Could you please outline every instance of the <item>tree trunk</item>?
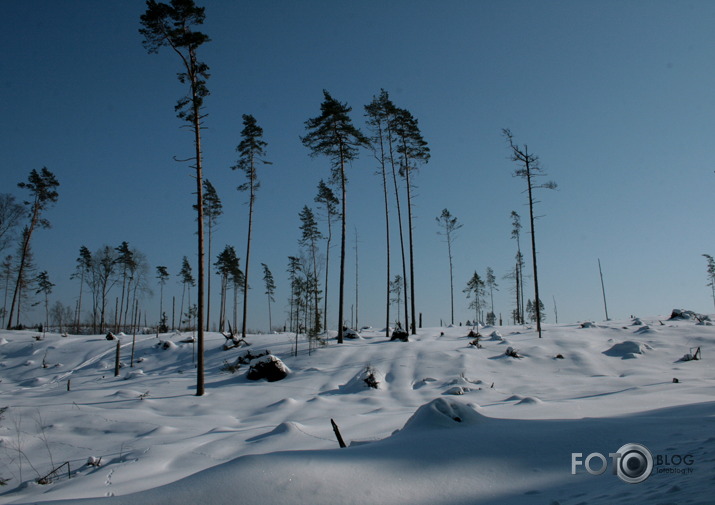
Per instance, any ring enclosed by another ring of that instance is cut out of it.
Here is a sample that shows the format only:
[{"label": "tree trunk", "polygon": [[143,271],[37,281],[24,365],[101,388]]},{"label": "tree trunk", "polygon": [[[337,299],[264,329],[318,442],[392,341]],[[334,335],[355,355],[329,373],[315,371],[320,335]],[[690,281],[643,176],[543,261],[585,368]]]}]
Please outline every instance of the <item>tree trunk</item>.
[{"label": "tree trunk", "polygon": [[202,157],[200,128],[200,117],[197,75],[196,74],[197,65],[195,52],[192,47],[190,51],[190,67],[193,115],[193,130],[195,141],[195,148],[197,200],[198,250],[198,281],[197,322],[197,379],[196,396],[203,396],[205,387],[204,380],[204,286],[205,269],[204,236],[203,194]]},{"label": "tree trunk", "polygon": [[532,188],[531,175],[527,151],[527,158],[525,162],[528,190],[531,234],[532,254],[534,280],[535,298],[535,307],[537,330],[539,338],[542,338],[540,302],[538,286],[537,264],[535,238],[534,225],[533,203]]},{"label": "tree trunk", "polygon": [[344,292],[345,270],[345,261],[346,253],[345,249],[346,243],[346,182],[344,164],[342,153],[342,145],[341,147],[341,180],[342,202],[341,229],[341,255],[340,264],[339,287],[339,313],[338,317],[339,321],[338,336],[337,343],[343,344]]},{"label": "tree trunk", "polygon": [[413,237],[411,194],[411,187],[409,177],[410,170],[408,166],[405,166],[405,171],[407,194],[408,222],[409,251],[410,255],[410,271],[411,321],[411,331],[414,336],[416,333],[415,299],[414,266],[414,254]]},{"label": "tree trunk", "polygon": [[38,218],[38,203],[36,198],[35,204],[33,206],[33,212],[30,225],[26,233],[23,233],[23,245],[17,279],[11,305],[7,328],[9,331],[12,327],[12,318],[17,302],[17,326],[19,326],[21,284],[23,277],[26,259],[29,248],[30,239]]},{"label": "tree trunk", "polygon": [[451,324],[454,325],[454,297],[453,274],[453,266],[451,250],[451,236],[448,232],[447,236],[448,250],[449,262],[450,284],[451,306]]},{"label": "tree trunk", "polygon": [[[210,331],[210,312],[211,290],[211,273],[209,267],[207,274],[207,283],[206,306],[206,332]],[[209,239],[208,242],[208,255],[209,261],[211,260],[212,232],[212,224],[211,219],[209,219],[208,234]]]},{"label": "tree trunk", "polygon": [[248,232],[244,274],[243,299],[242,332],[242,338],[246,339],[247,321],[247,313],[248,289],[250,249],[252,229],[252,220],[254,197],[254,187],[253,176],[254,172],[253,157],[251,155],[251,175],[249,178],[250,189],[249,206],[249,213]]}]

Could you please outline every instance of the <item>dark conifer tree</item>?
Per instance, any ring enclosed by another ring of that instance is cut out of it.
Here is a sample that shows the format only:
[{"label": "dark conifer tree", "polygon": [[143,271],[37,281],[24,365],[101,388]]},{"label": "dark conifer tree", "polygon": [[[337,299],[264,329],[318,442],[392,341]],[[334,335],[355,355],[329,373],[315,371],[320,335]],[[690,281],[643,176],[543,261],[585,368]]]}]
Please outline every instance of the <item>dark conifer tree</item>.
[{"label": "dark conifer tree", "polygon": [[299,215],[301,222],[301,238],[298,243],[307,249],[312,271],[310,277],[309,283],[312,289],[311,291],[312,299],[313,324],[311,330],[314,335],[319,335],[321,323],[320,319],[318,279],[317,251],[318,247],[318,241],[323,237],[319,229],[313,212],[310,207],[304,206]]},{"label": "dark conifer tree", "polygon": [[122,325],[122,314],[124,313],[125,291],[127,295],[127,306],[129,301],[127,281],[130,277],[130,273],[134,271],[136,264],[133,253],[130,249],[127,242],[123,241],[115,250],[118,254],[116,261],[121,270],[122,289],[121,294],[121,299],[118,312],[115,316],[115,331],[119,332]]},{"label": "dark conifer tree", "polygon": [[[223,213],[223,209],[221,201],[214,187],[208,179],[204,179],[203,208],[203,214],[208,233],[208,257],[211,258],[212,242],[213,230],[217,223],[219,218]],[[211,269],[209,268],[206,273],[207,281],[206,304],[206,324],[205,329],[209,332],[210,326],[211,287]]]},{"label": "dark conifer tree", "polygon": [[265,263],[262,263],[263,271],[264,272],[263,279],[265,283],[265,293],[268,299],[269,333],[272,329],[271,302],[275,302],[274,296],[276,287],[274,280],[273,274]]},{"label": "dark conifer tree", "polygon": [[35,228],[49,228],[50,224],[48,220],[41,217],[43,212],[52,204],[56,202],[58,198],[57,188],[59,183],[53,173],[44,166],[39,173],[33,169],[28,178],[28,182],[19,182],[18,187],[26,189],[30,192],[30,200],[23,202],[28,209],[29,222],[26,226],[22,235],[22,244],[20,249],[19,262],[17,269],[17,278],[9,315],[7,329],[11,329],[13,316],[16,306],[19,313],[19,298],[22,280],[26,278],[25,272],[27,257],[30,247],[30,241]]},{"label": "dark conifer tree", "polygon": [[348,114],[352,109],[347,104],[339,102],[324,90],[324,100],[321,105],[321,115],[306,121],[307,134],[301,139],[304,145],[310,149],[312,156],[324,155],[328,157],[331,163],[331,172],[333,182],[340,184],[342,209],[341,214],[341,259],[339,288],[338,343],[343,343],[345,266],[346,248],[346,190],[347,186],[346,165],[358,157],[359,148],[369,146],[369,141],[353,124]]},{"label": "dark conifer tree", "polygon": [[711,287],[713,299],[713,303],[715,304],[715,260],[712,255],[703,254],[707,261],[707,276],[708,282],[707,286]]},{"label": "dark conifer tree", "polygon": [[166,318],[164,317],[163,304],[163,289],[170,276],[166,266],[157,266],[156,269],[157,277],[160,287],[160,311],[159,316],[160,326],[164,325],[163,331],[167,331],[168,329],[166,326]]},{"label": "dark conifer tree", "polygon": [[36,294],[42,294],[44,299],[45,319],[43,326],[43,335],[46,331],[49,324],[49,295],[52,291],[52,289],[56,285],[51,282],[47,271],[41,271],[38,275],[35,281],[37,287]]},{"label": "dark conifer tree", "polygon": [[161,47],[169,47],[178,55],[182,63],[183,71],[178,73],[180,83],[189,83],[189,93],[178,101],[175,108],[180,119],[188,122],[194,137],[194,165],[196,176],[196,200],[198,231],[198,292],[197,315],[197,396],[204,395],[204,277],[205,271],[203,197],[203,170],[201,138],[202,121],[205,116],[201,114],[204,99],[210,93],[205,83],[209,76],[207,64],[198,60],[197,51],[200,46],[211,39],[193,27],[203,24],[205,17],[204,8],[196,6],[193,0],[173,0],[168,4],[151,0],[146,0],[147,10],[141,17],[142,27],[139,31],[144,38],[144,46],[149,53],[157,53]]},{"label": "dark conifer tree", "polygon": [[188,300],[188,305],[191,306],[191,287],[195,286],[196,283],[192,273],[192,269],[187,257],[185,255],[182,260],[182,265],[179,274],[179,278],[182,285],[182,295],[180,309],[180,324],[179,331],[181,331],[181,324],[182,320],[185,294],[188,288],[189,295]]},{"label": "dark conifer tree", "polygon": [[487,267],[485,284],[489,290],[491,305],[491,309],[487,316],[487,324],[494,325],[496,322],[496,315],[494,311],[494,300],[493,293],[495,290],[498,291],[498,285],[496,282],[496,278],[493,270],[491,267]]},{"label": "dark conifer tree", "polygon": [[473,297],[468,307],[475,309],[475,314],[474,325],[478,326],[480,319],[485,283],[475,270],[473,275],[469,280],[466,287],[463,291],[466,295],[468,299]]},{"label": "dark conifer tree", "polygon": [[83,288],[85,282],[85,278],[89,275],[92,269],[92,257],[91,253],[87,247],[83,245],[80,248],[79,255],[76,260],[75,272],[71,275],[71,279],[79,279],[80,287],[78,299],[75,314],[75,332],[79,333],[80,330]]},{"label": "dark conifer tree", "polygon": [[239,186],[238,191],[249,191],[249,208],[248,227],[244,277],[243,304],[242,337],[246,337],[249,271],[253,216],[255,194],[260,185],[257,176],[257,167],[258,163],[271,164],[261,158],[265,153],[266,142],[262,140],[263,130],[257,123],[254,117],[250,115],[242,115],[244,128],[241,133],[242,139],[236,149],[239,154],[239,159],[236,165],[231,169],[239,169],[245,173],[247,181]]}]

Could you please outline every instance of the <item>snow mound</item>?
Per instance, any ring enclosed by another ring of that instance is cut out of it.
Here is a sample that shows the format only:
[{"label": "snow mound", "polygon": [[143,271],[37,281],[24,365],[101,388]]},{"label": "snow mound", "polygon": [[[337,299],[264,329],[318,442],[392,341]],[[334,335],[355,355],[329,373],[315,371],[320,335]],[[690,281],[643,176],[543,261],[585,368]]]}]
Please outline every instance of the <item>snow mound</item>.
[{"label": "snow mound", "polygon": [[636,355],[642,355],[647,350],[652,350],[652,347],[647,344],[635,341],[625,341],[621,343],[615,344],[606,351],[603,352],[606,356],[619,357],[623,359],[628,359],[636,357]]},{"label": "snow mound", "polygon": [[460,386],[453,386],[447,390],[442,393],[444,395],[462,395],[470,391],[470,390],[471,389]]},{"label": "snow mound", "polygon": [[501,341],[504,339],[498,330],[494,330],[489,336],[490,336],[490,340],[497,341]]},{"label": "snow mound", "polygon": [[586,322],[582,322],[580,326],[582,328],[597,328],[597,326],[595,322],[591,321],[584,321]]},{"label": "snow mound", "polygon": [[345,393],[356,393],[371,389],[384,389],[385,377],[383,373],[369,365],[363,368],[346,383],[346,384],[339,387],[340,392]]},{"label": "snow mound", "polygon": [[0,345],[3,345],[8,344],[8,340],[3,337],[4,338],[0,338]]},{"label": "snow mound", "polygon": [[144,376],[145,374],[143,370],[139,369],[139,370],[130,371],[124,378],[126,380],[134,379],[140,377]]},{"label": "snow mound", "polygon": [[408,419],[402,430],[418,430],[440,428],[452,428],[467,425],[479,424],[485,422],[488,418],[477,411],[472,404],[466,404],[454,398],[438,398],[418,408],[416,412]]},{"label": "snow mound", "polygon": [[165,341],[160,341],[154,346],[156,347],[165,350],[174,350],[178,348],[178,346],[172,341],[167,340]]},{"label": "snow mound", "polygon": [[514,404],[516,405],[534,405],[541,404],[544,402],[543,401],[535,397],[525,397]]},{"label": "snow mound", "polygon": [[642,334],[655,333],[656,331],[648,325],[644,325],[646,326],[642,326],[633,332],[636,334]]}]

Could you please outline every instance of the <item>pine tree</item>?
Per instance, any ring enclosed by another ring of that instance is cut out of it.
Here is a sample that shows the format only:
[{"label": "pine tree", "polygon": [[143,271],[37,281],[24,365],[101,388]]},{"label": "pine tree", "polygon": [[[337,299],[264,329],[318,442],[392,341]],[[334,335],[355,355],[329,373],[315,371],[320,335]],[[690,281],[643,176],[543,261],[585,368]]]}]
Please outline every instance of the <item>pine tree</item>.
[{"label": "pine tree", "polygon": [[[537,263],[535,229],[534,225],[535,219],[533,208],[534,206],[533,190],[541,188],[548,189],[556,189],[557,186],[555,182],[551,181],[538,185],[533,181],[536,177],[545,175],[540,165],[538,156],[528,152],[528,145],[520,146],[514,143],[513,137],[509,129],[503,129],[503,134],[506,138],[509,144],[512,155],[511,159],[518,164],[520,168],[515,169],[513,175],[524,179],[527,183],[527,190],[529,202],[532,257],[535,297],[534,299],[540,301],[538,285]],[[535,311],[538,336],[542,338],[541,318],[542,314],[540,309]]]},{"label": "pine tree", "polygon": [[539,301],[539,312],[536,311],[536,304],[532,300],[528,300],[526,306],[526,313],[530,321],[534,322],[539,321],[546,322],[545,307],[543,303],[540,299]]},{"label": "pine tree", "polygon": [[300,281],[298,275],[301,271],[300,258],[293,256],[289,256],[289,262],[287,271],[289,275],[289,281],[291,289],[291,294],[289,302],[290,307],[289,318],[289,331],[294,332],[297,334],[299,325],[298,321],[299,317],[299,301],[301,297],[301,290]]},{"label": "pine tree", "polygon": [[43,327],[43,335],[46,331],[49,324],[49,296],[55,284],[51,282],[47,271],[41,271],[38,275],[35,281],[37,286],[36,294],[42,294],[44,298],[45,320]]},{"label": "pine tree", "polygon": [[496,278],[493,270],[491,267],[487,267],[486,276],[486,286],[489,290],[491,305],[491,309],[487,316],[487,324],[494,325],[496,321],[496,316],[494,310],[494,300],[493,293],[495,290],[498,291],[498,286],[496,282]]},{"label": "pine tree", "polygon": [[125,291],[127,292],[127,307],[128,305],[128,290],[127,281],[130,277],[130,273],[135,269],[136,265],[133,255],[133,252],[130,250],[127,242],[123,241],[115,250],[118,254],[116,262],[120,267],[122,271],[121,273],[122,283],[121,300],[118,313],[115,316],[115,331],[119,332],[122,325],[122,314],[124,313]]},{"label": "pine tree", "polygon": [[707,276],[708,282],[707,286],[711,287],[713,299],[713,303],[715,304],[715,260],[712,256],[707,254],[703,254],[707,261]]},{"label": "pine tree", "polygon": [[269,331],[270,333],[272,330],[271,303],[271,302],[275,302],[274,296],[276,287],[272,273],[266,264],[262,262],[263,271],[264,273],[263,278],[265,285],[266,293],[268,300]]},{"label": "pine tree", "polygon": [[[222,252],[217,256],[217,260],[214,264],[217,272],[220,276],[221,280],[220,318],[219,325],[219,331],[223,332],[225,329],[225,321],[227,318],[226,306],[227,300],[227,292],[230,280],[235,276],[239,260],[233,246],[226,245]],[[236,329],[234,320],[234,330]]]},{"label": "pine tree", "polygon": [[438,231],[437,234],[444,236],[448,247],[449,268],[450,278],[451,320],[451,324],[454,324],[454,296],[453,273],[453,268],[452,245],[456,237],[456,232],[462,227],[457,218],[452,216],[450,212],[446,208],[442,210],[441,215],[435,218],[437,224],[441,227],[443,231]]},{"label": "pine tree", "polygon": [[[203,208],[203,213],[206,227],[208,228],[208,257],[211,258],[212,240],[213,230],[217,223],[218,219],[223,213],[223,209],[221,201],[214,187],[208,179],[204,179]],[[211,291],[211,269],[209,268],[206,273],[207,281],[206,306],[206,331],[210,330],[210,313]]]},{"label": "pine tree", "polygon": [[338,343],[343,343],[345,265],[346,247],[346,164],[357,158],[359,148],[369,146],[369,140],[353,125],[348,113],[352,110],[349,106],[334,99],[328,92],[323,90],[324,100],[321,106],[321,115],[306,121],[307,134],[301,139],[304,145],[310,149],[312,156],[324,155],[328,157],[331,163],[332,181],[340,184],[342,208],[341,215],[341,255],[339,289],[339,314]]},{"label": "pine tree", "polygon": [[99,329],[100,333],[105,332],[106,318],[106,309],[109,293],[117,281],[116,273],[117,257],[115,249],[105,245],[97,251],[94,255],[95,260],[93,264],[93,269],[95,272],[97,294],[100,316]]},{"label": "pine tree", "polygon": [[469,280],[466,287],[463,291],[466,295],[468,299],[473,297],[468,307],[475,309],[475,319],[474,323],[477,327],[480,320],[480,316],[483,298],[485,291],[484,289],[485,283],[475,270],[473,275]]},{"label": "pine tree", "polygon": [[59,198],[56,189],[60,184],[52,173],[44,166],[39,174],[34,168],[30,173],[27,183],[19,182],[18,187],[29,190],[31,197],[31,201],[24,201],[25,206],[29,208],[29,224],[25,227],[22,237],[22,245],[19,258],[19,265],[17,269],[17,278],[9,315],[7,329],[11,329],[11,323],[16,306],[19,313],[19,298],[21,287],[21,281],[24,277],[28,252],[30,248],[30,241],[35,227],[46,228],[50,227],[49,221],[41,217],[43,212]]},{"label": "pine tree", "polygon": [[75,332],[79,333],[80,329],[83,288],[85,282],[85,278],[91,270],[92,266],[92,257],[91,253],[87,247],[83,245],[80,248],[79,255],[76,262],[75,272],[71,275],[70,279],[79,279],[80,289],[75,314]]},{"label": "pine tree", "polygon": [[198,292],[197,315],[197,381],[196,396],[203,396],[205,388],[204,381],[204,276],[205,272],[203,198],[203,169],[201,139],[202,120],[206,116],[201,114],[204,99],[209,93],[206,83],[209,68],[207,64],[198,60],[197,51],[200,46],[211,39],[200,31],[194,31],[193,26],[203,24],[205,18],[204,9],[196,6],[192,0],[171,0],[170,4],[158,3],[154,0],[147,0],[147,11],[141,18],[140,34],[144,37],[144,46],[149,53],[158,53],[159,48],[169,46],[180,58],[184,71],[177,74],[181,83],[189,83],[190,88],[189,93],[178,101],[175,107],[179,119],[189,122],[194,138],[194,163],[196,184],[198,236]]},{"label": "pine tree", "polygon": [[394,276],[394,280],[390,284],[391,296],[392,294],[391,301],[397,304],[397,314],[396,327],[401,327],[400,314],[400,307],[402,299],[403,278],[399,274]]},{"label": "pine tree", "polygon": [[299,215],[301,223],[301,238],[298,243],[307,249],[312,269],[312,276],[310,282],[312,288],[313,300],[313,310],[314,322],[311,329],[314,335],[320,334],[319,291],[317,281],[318,277],[317,254],[318,241],[322,238],[312,209],[305,205]]},{"label": "pine tree", "polygon": [[156,277],[159,282],[160,288],[160,326],[160,330],[164,332],[168,331],[168,328],[166,324],[166,317],[164,316],[163,305],[163,292],[164,286],[168,280],[170,276],[166,266],[157,266],[156,269],[157,277]]},{"label": "pine tree", "polygon": [[190,288],[196,285],[195,280],[192,274],[192,269],[187,257],[185,255],[182,260],[182,265],[179,274],[179,278],[182,285],[182,295],[180,309],[179,313],[180,315],[180,326],[179,331],[181,331],[181,316],[184,312],[183,311],[185,294],[188,287],[189,293],[189,298],[188,305],[191,306]]},{"label": "pine tree", "polygon": [[265,153],[266,142],[262,140],[263,136],[263,129],[259,126],[253,116],[244,114],[242,118],[244,127],[241,133],[242,139],[236,149],[239,154],[239,159],[236,165],[231,169],[239,169],[245,173],[247,181],[239,186],[238,191],[249,191],[249,206],[248,229],[245,264],[243,302],[242,336],[245,340],[246,334],[249,273],[254,201],[256,192],[260,185],[257,176],[257,167],[258,163],[267,164],[271,163],[262,159]]},{"label": "pine tree", "polygon": [[330,250],[332,237],[332,223],[335,218],[340,216],[338,209],[339,201],[335,196],[330,187],[326,185],[321,178],[318,187],[318,193],[314,199],[315,202],[323,205],[326,216],[327,226],[328,232],[326,238],[325,269],[324,292],[323,327],[327,334],[328,291],[329,269]]},{"label": "pine tree", "polygon": [[400,157],[400,174],[404,177],[407,195],[408,225],[408,231],[410,259],[410,274],[411,328],[412,334],[416,334],[415,284],[414,265],[414,248],[412,216],[412,190],[411,173],[417,169],[417,163],[427,163],[430,157],[430,151],[420,132],[417,119],[408,111],[404,109],[396,108],[393,114],[392,127],[397,139],[397,152]]}]

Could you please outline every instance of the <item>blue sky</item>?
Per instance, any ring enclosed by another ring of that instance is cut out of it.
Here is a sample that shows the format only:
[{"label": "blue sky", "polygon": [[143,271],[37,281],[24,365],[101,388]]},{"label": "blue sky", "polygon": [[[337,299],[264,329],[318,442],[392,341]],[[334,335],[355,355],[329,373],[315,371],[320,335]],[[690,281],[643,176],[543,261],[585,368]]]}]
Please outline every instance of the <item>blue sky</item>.
[{"label": "blue sky", "polygon": [[[494,308],[506,318],[512,307],[509,281],[500,278],[512,267],[516,244],[510,238],[510,211],[520,212],[526,229],[525,182],[515,178],[501,128],[510,127],[518,143],[529,145],[560,190],[539,193],[537,236],[541,295],[553,323],[555,298],[560,322],[604,318],[596,259],[602,260],[611,318],[663,314],[678,306],[711,313],[713,302],[706,282],[704,253],[715,254],[712,225],[715,166],[710,155],[715,123],[715,4],[708,1],[236,1],[199,1],[207,9],[204,30],[213,40],[201,48],[200,56],[211,68],[204,135],[205,175],[216,186],[225,208],[214,239],[214,253],[231,243],[244,258],[247,214],[246,195],[235,190],[244,179],[233,170],[243,114],[253,114],[264,131],[270,165],[263,168],[256,202],[249,327],[266,328],[267,312],[259,269],[261,261],[273,270],[278,287],[274,321],[282,319],[287,298],[286,257],[298,254],[299,213],[304,204],[312,206],[318,180],[329,177],[328,161],[311,157],[300,141],[306,119],[318,115],[323,89],[352,106],[355,125],[364,127],[363,108],[384,87],[396,104],[416,116],[433,155],[415,179],[416,304],[429,327],[449,318],[449,283],[446,245],[438,234],[435,218],[445,207],[464,224],[454,244],[456,320],[466,321],[472,314],[461,291],[472,272],[494,268],[500,284]],[[16,184],[46,165],[61,182],[59,202],[45,215],[54,225],[32,237],[37,266],[58,285],[51,297],[73,305],[79,287],[69,279],[80,246],[96,249],[126,241],[147,255],[152,269],[163,264],[176,275],[183,255],[196,259],[191,168],[172,159],[191,156],[191,140],[172,108],[185,89],[175,77],[180,68],[174,53],[146,54],[138,30],[144,1],[17,1],[4,6],[0,87],[6,119],[0,141],[4,159],[0,173],[0,191],[25,197]],[[364,151],[349,169],[347,315],[354,300],[354,229],[359,235],[360,324],[384,325],[384,222],[380,181],[372,155]],[[164,296],[180,295],[180,287],[173,277]],[[158,289],[146,308],[158,314]],[[330,312],[336,326],[337,303],[331,299]]]}]

